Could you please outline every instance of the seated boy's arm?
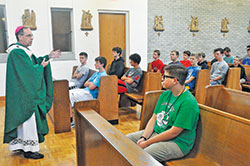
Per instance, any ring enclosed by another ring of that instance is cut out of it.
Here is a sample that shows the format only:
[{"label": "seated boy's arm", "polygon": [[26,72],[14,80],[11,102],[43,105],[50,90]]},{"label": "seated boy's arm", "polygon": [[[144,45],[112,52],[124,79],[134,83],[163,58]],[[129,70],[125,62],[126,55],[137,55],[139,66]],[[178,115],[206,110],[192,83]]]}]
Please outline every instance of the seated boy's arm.
[{"label": "seated boy's arm", "polygon": [[185,84],[189,83],[195,79],[195,78],[196,77],[192,76],[187,80],[186,79]]},{"label": "seated boy's arm", "polygon": [[215,78],[210,80],[210,82],[215,81],[222,79],[222,77],[220,76],[216,77]]},{"label": "seated boy's arm", "polygon": [[93,90],[98,87],[92,82],[90,82],[88,84],[88,88],[91,90]]},{"label": "seated boy's arm", "polygon": [[125,76],[127,75],[123,75],[121,79],[122,80],[129,84],[133,83],[134,81],[132,78],[128,77]]},{"label": "seated boy's arm", "polygon": [[72,78],[77,78],[77,71],[75,71],[72,76]]},{"label": "seated boy's arm", "polygon": [[139,144],[139,145],[141,148],[145,148],[154,143],[170,140],[178,136],[184,129],[179,127],[172,126],[169,130],[163,132]]},{"label": "seated boy's arm", "polygon": [[156,71],[159,73],[161,73],[161,70],[159,69]]},{"label": "seated boy's arm", "polygon": [[88,87],[89,83],[89,80],[88,80],[84,83],[84,87]]},{"label": "seated boy's arm", "polygon": [[80,80],[83,75],[82,73],[77,73],[76,75],[76,79],[79,80]]}]

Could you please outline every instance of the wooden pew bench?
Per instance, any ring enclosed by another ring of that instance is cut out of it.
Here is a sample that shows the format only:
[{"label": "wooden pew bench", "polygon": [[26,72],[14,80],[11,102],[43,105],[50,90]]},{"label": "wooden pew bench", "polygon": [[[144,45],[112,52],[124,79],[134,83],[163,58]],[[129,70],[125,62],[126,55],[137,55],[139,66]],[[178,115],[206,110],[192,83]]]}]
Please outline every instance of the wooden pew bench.
[{"label": "wooden pew bench", "polygon": [[[70,104],[69,97],[69,84],[68,80],[64,79],[60,80],[54,80],[53,83],[53,90],[54,96],[52,108],[49,112],[48,115],[54,126],[54,131],[55,133],[59,133],[71,131],[70,122],[70,113],[69,111],[70,107],[69,102]],[[88,80],[92,75],[92,74],[96,72],[95,70],[89,69],[89,73],[87,77]],[[72,72],[72,76],[75,70],[76,70],[77,66],[74,66]]]},{"label": "wooden pew bench", "polygon": [[[250,77],[250,65],[242,65],[245,69],[246,76]],[[246,84],[241,84],[243,88],[247,90],[249,93],[250,91],[250,85]]]},{"label": "wooden pew bench", "polygon": [[[178,166],[198,166],[203,165],[216,166],[221,165],[244,166],[250,164],[250,156],[248,152],[250,148],[250,120],[234,115],[227,113],[223,111],[200,104],[199,103],[200,118],[198,123],[196,140],[193,148],[190,153],[186,157],[176,160],[166,162],[165,164],[169,166],[175,165]],[[140,130],[145,128],[148,121],[152,115],[156,102],[163,91],[155,91],[153,92],[147,92],[145,96],[145,100],[143,108],[141,122],[140,126]]]},{"label": "wooden pew bench", "polygon": [[240,79],[241,69],[239,68],[229,68],[226,79],[226,83],[225,87],[227,88],[239,90],[241,89],[240,86]]},{"label": "wooden pew bench", "polygon": [[80,166],[128,166],[160,166],[160,163],[130,140],[117,129],[110,124],[98,114],[94,110],[86,108],[79,108],[78,105],[75,112],[76,122],[76,135],[77,157],[77,165]]},{"label": "wooden pew bench", "polygon": [[248,119],[250,119],[250,94],[246,92],[244,92],[237,90],[232,89],[223,87],[222,85],[217,85],[215,86],[209,86],[205,89],[207,89],[206,100],[205,105],[210,107],[215,108],[228,113],[232,114]]},{"label": "wooden pew bench", "polygon": [[[70,112],[69,89],[68,80],[57,80],[53,82],[54,94],[53,107],[49,113],[49,116],[54,126],[55,133],[59,133],[64,132],[71,131],[70,122]],[[118,123],[118,106],[118,102],[117,77],[113,76],[105,76],[105,78],[101,78],[99,90],[99,95],[97,99],[101,101],[100,104],[101,109],[102,107],[102,112],[99,113],[106,119],[111,121],[111,123]],[[90,78],[92,74],[97,71],[95,71],[91,69],[89,73],[88,78]],[[72,74],[74,72],[74,68],[73,70]],[[111,87],[109,88],[106,87]]]},{"label": "wooden pew bench", "polygon": [[[161,83],[161,73],[148,72],[144,71],[143,70],[143,75],[139,83],[138,88],[138,92],[136,93],[125,93],[126,96],[130,99],[134,101],[138,104],[142,104],[145,92],[150,91],[156,90],[160,90],[162,88]],[[125,68],[125,71],[129,70],[127,69],[129,68]]]},{"label": "wooden pew bench", "polygon": [[197,101],[198,102],[203,104],[205,103],[205,99],[206,91],[205,87],[210,84],[210,71],[207,69],[201,69],[203,70],[199,70],[198,73],[197,77],[194,91],[192,92],[194,95]]}]

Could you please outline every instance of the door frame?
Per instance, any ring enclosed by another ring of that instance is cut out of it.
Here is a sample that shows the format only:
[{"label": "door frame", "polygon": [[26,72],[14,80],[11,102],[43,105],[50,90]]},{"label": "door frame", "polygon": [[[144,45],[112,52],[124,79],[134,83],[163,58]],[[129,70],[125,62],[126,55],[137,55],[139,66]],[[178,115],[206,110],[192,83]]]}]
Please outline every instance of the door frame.
[{"label": "door frame", "polygon": [[[125,10],[113,10],[101,9],[96,10],[98,11],[98,23],[99,21],[99,14],[125,14],[125,41],[126,48],[125,51],[125,55],[122,55],[126,57],[125,58],[123,57],[125,61],[126,66],[128,66],[129,62],[130,49],[129,40],[130,42],[129,37],[129,11]],[[100,41],[99,44],[100,46]],[[98,28],[100,28],[99,26]]]}]

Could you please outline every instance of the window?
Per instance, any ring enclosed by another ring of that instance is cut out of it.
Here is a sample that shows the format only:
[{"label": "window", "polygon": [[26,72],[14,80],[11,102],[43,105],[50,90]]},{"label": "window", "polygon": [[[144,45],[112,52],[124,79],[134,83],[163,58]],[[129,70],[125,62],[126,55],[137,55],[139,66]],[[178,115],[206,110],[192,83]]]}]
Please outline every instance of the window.
[{"label": "window", "polygon": [[64,9],[53,8],[51,9],[52,33],[53,47],[55,50],[59,49],[62,51],[62,55],[60,59],[74,59],[74,57],[72,47],[72,10],[70,9]]},{"label": "window", "polygon": [[6,62],[7,56],[6,50],[8,46],[7,37],[6,19],[5,12],[5,6],[1,5],[0,6],[0,37],[1,35],[0,40],[0,62]]}]

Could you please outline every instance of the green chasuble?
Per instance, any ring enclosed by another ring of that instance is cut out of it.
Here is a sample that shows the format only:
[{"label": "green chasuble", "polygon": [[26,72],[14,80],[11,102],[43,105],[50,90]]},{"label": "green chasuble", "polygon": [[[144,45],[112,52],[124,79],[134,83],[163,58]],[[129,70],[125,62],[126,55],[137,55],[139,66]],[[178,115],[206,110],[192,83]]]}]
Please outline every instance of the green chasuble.
[{"label": "green chasuble", "polygon": [[31,117],[34,112],[35,114],[39,143],[44,142],[44,136],[49,132],[46,116],[51,107],[53,99],[53,87],[50,64],[48,64],[44,69],[41,63],[44,58],[49,59],[48,55],[39,58],[35,57],[29,49],[23,46],[19,42],[9,47],[9,53],[7,62],[6,83],[6,103],[5,120],[4,139],[4,143],[8,143],[13,139],[17,138],[17,127],[22,124]]}]

